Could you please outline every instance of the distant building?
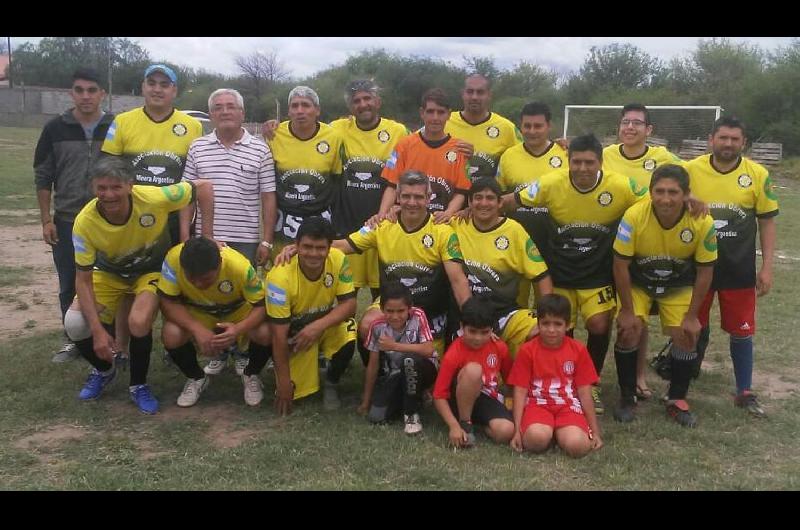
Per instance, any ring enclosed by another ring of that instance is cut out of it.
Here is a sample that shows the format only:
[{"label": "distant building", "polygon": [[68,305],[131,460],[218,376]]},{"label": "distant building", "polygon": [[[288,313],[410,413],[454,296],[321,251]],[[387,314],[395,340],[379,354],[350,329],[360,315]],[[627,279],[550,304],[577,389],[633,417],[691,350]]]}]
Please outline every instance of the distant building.
[{"label": "distant building", "polygon": [[7,73],[7,68],[10,62],[10,58],[8,54],[0,54],[0,86],[8,86],[9,84]]}]

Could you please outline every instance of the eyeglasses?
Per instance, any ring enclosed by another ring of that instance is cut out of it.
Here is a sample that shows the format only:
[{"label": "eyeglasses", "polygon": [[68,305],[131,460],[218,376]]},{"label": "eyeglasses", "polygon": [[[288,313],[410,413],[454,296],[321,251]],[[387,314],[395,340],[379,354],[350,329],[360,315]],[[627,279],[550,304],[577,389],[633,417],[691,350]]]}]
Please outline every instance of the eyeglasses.
[{"label": "eyeglasses", "polygon": [[86,92],[90,94],[94,94],[98,93],[100,89],[97,87],[89,87],[85,89],[83,87],[79,86],[75,86],[72,90],[77,94],[82,94]]},{"label": "eyeglasses", "polygon": [[641,120],[635,119],[634,120],[628,119],[624,119],[620,122],[622,126],[627,126],[632,125],[636,127],[641,127],[646,125],[646,122]]}]

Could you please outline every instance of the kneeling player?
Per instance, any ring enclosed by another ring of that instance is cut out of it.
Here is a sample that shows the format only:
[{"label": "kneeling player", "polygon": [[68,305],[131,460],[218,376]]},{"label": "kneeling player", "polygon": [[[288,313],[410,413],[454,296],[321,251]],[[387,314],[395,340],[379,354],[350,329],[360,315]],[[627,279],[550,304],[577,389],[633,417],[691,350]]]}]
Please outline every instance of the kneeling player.
[{"label": "kneeling player", "polygon": [[689,192],[689,175],[682,166],[669,164],[657,168],[652,175],[650,186],[651,198],[635,205],[626,212],[619,226],[614,246],[614,276],[621,308],[617,319],[618,333],[615,354],[621,399],[614,412],[614,418],[621,422],[633,421],[636,402],[636,351],[644,323],[648,317],[653,302],[657,301],[662,328],[672,339],[671,356],[671,376],[666,412],[682,426],[695,427],[696,421],[685,400],[697,358],[696,344],[701,330],[698,313],[712,281],[713,265],[717,258],[717,243],[713,220],[709,215],[699,218],[690,217],[683,202]]},{"label": "kneeling player", "polygon": [[171,249],[164,261],[158,287],[165,321],[162,332],[163,343],[175,363],[188,379],[177,401],[178,406],[187,407],[194,405],[210,381],[197,362],[197,346],[204,356],[214,356],[238,344],[241,348],[249,337],[249,362],[242,376],[245,403],[252,406],[258,405],[263,398],[262,385],[258,375],[270,356],[270,336],[264,308],[264,287],[248,259],[230,247],[219,249],[213,241],[200,237],[188,241]]}]

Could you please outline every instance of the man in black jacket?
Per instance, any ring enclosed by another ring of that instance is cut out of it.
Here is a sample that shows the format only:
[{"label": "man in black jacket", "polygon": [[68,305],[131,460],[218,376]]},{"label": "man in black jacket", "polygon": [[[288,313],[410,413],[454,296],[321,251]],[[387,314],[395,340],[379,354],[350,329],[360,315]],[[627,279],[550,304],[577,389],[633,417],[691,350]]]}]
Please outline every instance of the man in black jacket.
[{"label": "man in black jacket", "polygon": [[[94,163],[101,155],[100,149],[115,115],[103,111],[100,106],[106,94],[105,90],[100,86],[100,77],[94,69],[81,68],[74,73],[72,86],[70,94],[75,106],[46,124],[39,139],[34,156],[35,181],[43,231],[43,240],[53,247],[53,257],[59,280],[59,295],[62,318],[75,296],[75,265],[72,232],[75,217],[89,200],[93,198],[89,184],[89,173]],[[64,362],[79,357],[78,352],[70,341],[53,358],[53,362]],[[53,203],[54,215],[51,215],[51,197],[55,191]]]}]

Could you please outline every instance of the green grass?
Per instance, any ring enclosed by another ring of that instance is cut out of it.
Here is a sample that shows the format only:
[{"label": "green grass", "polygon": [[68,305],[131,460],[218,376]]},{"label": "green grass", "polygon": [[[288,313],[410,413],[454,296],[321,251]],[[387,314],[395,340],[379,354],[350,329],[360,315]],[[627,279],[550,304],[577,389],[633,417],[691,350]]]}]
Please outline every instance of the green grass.
[{"label": "green grass", "polygon": [[[599,452],[575,462],[556,450],[543,455],[519,455],[480,436],[477,449],[457,453],[446,447],[447,431],[430,406],[423,411],[424,435],[413,440],[403,436],[401,425],[371,426],[354,412],[362,389],[363,369],[357,355],[344,379],[341,394],[347,407],[334,413],[324,412],[318,395],[300,401],[289,418],[277,418],[270,403],[274,385],[271,372],[263,372],[266,399],[260,408],[250,409],[243,403],[241,383],[230,370],[213,380],[196,407],[183,411],[174,404],[185,379],[161,361],[161,346],[157,340],[148,377],[163,407],[156,417],[141,416],[127,398],[128,373],[122,373],[98,402],[80,403],[75,397],[86,376],[86,363],[52,364],[49,358],[62,342],[59,331],[41,333],[31,338],[0,341],[0,489],[114,489],[205,490],[209,489],[440,490],[528,490],[532,489],[669,490],[733,490],[800,489],[800,414],[800,372],[795,355],[800,333],[794,325],[800,288],[800,247],[795,235],[800,227],[800,183],[782,178],[779,183],[778,252],[787,258],[777,260],[773,293],[759,301],[756,346],[756,386],[771,417],[765,420],[752,419],[731,405],[733,378],[726,337],[718,328],[718,315],[713,317],[712,341],[707,356],[715,370],[706,370],[690,389],[690,400],[699,418],[698,429],[686,430],[666,420],[662,407],[655,401],[643,402],[633,425],[617,425],[608,414],[600,419],[606,446]],[[613,358],[609,355],[603,375],[604,398],[609,409],[617,396]],[[664,340],[656,326],[651,325],[651,352],[660,348]],[[649,382],[659,396],[667,385],[651,372]],[[362,312],[367,298],[362,291],[358,306]]]},{"label": "green grass", "polygon": [[27,269],[18,267],[11,267],[0,265],[0,287],[6,287],[18,284],[22,279],[28,276],[29,272]]},{"label": "green grass", "polygon": [[0,127],[0,174],[2,178],[4,192],[0,196],[0,209],[36,208],[37,205],[32,163],[34,150],[41,131],[37,128],[20,128]]}]

